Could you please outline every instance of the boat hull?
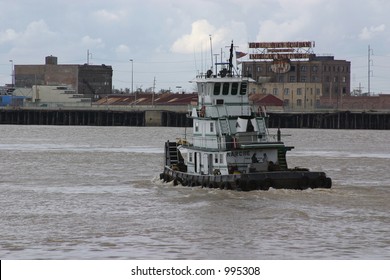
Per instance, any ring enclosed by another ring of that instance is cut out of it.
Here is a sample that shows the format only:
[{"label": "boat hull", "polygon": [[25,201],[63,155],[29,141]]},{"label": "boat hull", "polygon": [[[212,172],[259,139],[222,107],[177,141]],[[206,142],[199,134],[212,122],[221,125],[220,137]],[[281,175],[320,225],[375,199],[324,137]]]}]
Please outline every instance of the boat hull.
[{"label": "boat hull", "polygon": [[254,173],[222,175],[210,175],[192,174],[175,170],[165,165],[164,172],[160,174],[160,179],[170,183],[172,180],[175,185],[182,184],[180,185],[194,187],[198,186],[212,188],[228,189],[241,191],[264,190],[268,190],[269,188],[280,189],[295,189],[302,190],[310,188],[331,188],[332,184],[332,180],[323,172],[313,172],[303,169],[293,169],[282,171],[271,171]]}]

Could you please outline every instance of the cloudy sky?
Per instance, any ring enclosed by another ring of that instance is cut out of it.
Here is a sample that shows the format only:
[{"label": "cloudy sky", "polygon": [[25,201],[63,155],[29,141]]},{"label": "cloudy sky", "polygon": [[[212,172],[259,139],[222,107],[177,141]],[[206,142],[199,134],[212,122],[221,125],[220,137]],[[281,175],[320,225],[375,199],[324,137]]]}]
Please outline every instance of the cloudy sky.
[{"label": "cloudy sky", "polygon": [[227,47],[233,39],[238,51],[249,52],[248,42],[290,41],[315,41],[314,52],[318,54],[332,54],[337,59],[346,59],[352,62],[352,88],[362,87],[363,91],[367,91],[368,71],[368,45],[372,50],[372,65],[371,92],[390,94],[390,1],[385,0],[206,0],[52,0],[0,0],[0,85],[11,82],[11,72],[12,64],[43,64],[46,55],[57,55],[59,64],[82,64],[87,62],[87,50],[91,53],[89,60],[92,65],[104,64],[113,66],[113,84],[115,88],[131,88],[132,72],[134,76],[134,89],[139,87],[145,90],[152,87],[155,79],[156,91],[163,89],[193,91],[193,86],[189,82],[198,73],[210,67],[210,34],[213,42],[213,52],[226,59]]}]

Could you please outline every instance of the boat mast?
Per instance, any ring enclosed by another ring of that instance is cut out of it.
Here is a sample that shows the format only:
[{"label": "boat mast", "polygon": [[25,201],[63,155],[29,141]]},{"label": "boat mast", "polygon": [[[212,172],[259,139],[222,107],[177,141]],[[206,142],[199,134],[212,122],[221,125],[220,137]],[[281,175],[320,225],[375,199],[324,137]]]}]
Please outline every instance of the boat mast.
[{"label": "boat mast", "polygon": [[213,58],[212,43],[212,36],[210,35],[209,34],[210,38],[210,47],[211,61],[211,70],[213,70]]},{"label": "boat mast", "polygon": [[231,43],[230,49],[229,64],[228,72],[229,76],[232,76],[233,70],[232,72],[233,66],[233,47],[234,49],[233,40]]}]

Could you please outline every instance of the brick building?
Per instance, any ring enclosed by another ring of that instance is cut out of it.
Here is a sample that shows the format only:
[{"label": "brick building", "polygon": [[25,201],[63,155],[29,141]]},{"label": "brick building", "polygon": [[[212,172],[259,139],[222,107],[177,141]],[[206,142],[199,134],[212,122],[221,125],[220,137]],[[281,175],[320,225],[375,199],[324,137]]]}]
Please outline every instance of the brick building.
[{"label": "brick building", "polygon": [[[242,71],[244,76],[252,77],[258,83],[251,87],[251,92],[255,91],[264,94],[273,94],[285,101],[285,107],[292,109],[314,109],[319,105],[320,97],[323,96],[335,99],[350,95],[351,62],[344,60],[337,60],[332,56],[318,56],[314,54],[312,48],[315,42],[276,42],[272,43],[249,43],[249,47],[255,49],[255,53],[250,55],[250,60],[242,63]],[[307,96],[301,98],[298,96]]]},{"label": "brick building", "polygon": [[61,85],[70,87],[75,90],[78,94],[82,94],[86,97],[97,99],[102,96],[112,93],[112,77],[113,71],[111,66],[104,65],[90,65],[86,64],[82,65],[64,64],[57,64],[57,57],[51,56],[47,56],[44,65],[15,65],[15,87],[30,88],[34,85],[45,85],[54,86]]}]

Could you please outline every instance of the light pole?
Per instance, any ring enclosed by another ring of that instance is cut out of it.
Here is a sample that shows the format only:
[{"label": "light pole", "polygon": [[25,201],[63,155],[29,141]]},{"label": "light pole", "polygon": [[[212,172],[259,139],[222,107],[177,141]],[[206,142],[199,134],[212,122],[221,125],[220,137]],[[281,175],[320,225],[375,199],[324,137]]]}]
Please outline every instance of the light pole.
[{"label": "light pole", "polygon": [[[133,66],[133,61],[134,63],[133,59],[130,59],[130,60],[132,67],[132,72],[131,70],[132,74],[131,87],[131,91],[132,95],[134,93],[133,88],[134,75]],[[136,93],[135,95],[134,104],[136,101]]]},{"label": "light pole", "polygon": [[13,88],[14,84],[14,71],[13,60],[9,60],[10,63],[11,61],[11,85]]}]

